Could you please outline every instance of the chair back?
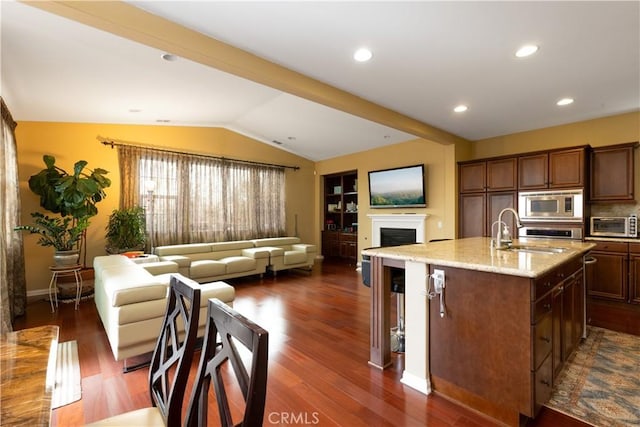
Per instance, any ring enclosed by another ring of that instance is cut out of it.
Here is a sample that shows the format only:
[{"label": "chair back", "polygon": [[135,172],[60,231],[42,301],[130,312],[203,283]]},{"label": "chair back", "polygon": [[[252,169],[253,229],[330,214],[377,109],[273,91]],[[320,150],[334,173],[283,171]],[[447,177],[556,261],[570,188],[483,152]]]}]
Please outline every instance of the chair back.
[{"label": "chair back", "polygon": [[157,343],[154,351],[149,370],[150,393],[153,405],[158,408],[164,419],[165,425],[172,426],[181,425],[182,407],[186,390],[188,377],[196,346],[200,308],[201,288],[200,284],[179,274],[174,274],[171,278],[166,311]]},{"label": "chair back", "polygon": [[[268,332],[217,299],[210,299],[208,303],[208,316],[204,341],[197,375],[189,403],[186,426],[207,426],[207,406],[211,380],[213,381],[220,419],[220,425],[224,427],[237,426],[251,427],[262,426],[266,395],[268,363]],[[234,423],[227,391],[237,384],[244,399],[244,414],[235,413],[236,419],[243,418],[240,422]],[[247,353],[251,354],[249,370],[243,360],[242,355]],[[240,352],[235,343],[243,344],[245,352]],[[216,342],[218,333],[221,340],[220,344]],[[232,370],[234,375],[230,375]]]}]

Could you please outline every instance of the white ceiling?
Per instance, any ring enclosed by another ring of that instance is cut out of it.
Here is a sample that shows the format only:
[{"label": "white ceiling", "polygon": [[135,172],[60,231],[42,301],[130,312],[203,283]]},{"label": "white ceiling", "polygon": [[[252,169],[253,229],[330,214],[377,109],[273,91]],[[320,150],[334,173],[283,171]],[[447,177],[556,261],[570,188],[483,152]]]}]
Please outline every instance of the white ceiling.
[{"label": "white ceiling", "polygon": [[[640,110],[640,1],[533,2],[279,2],[155,1],[131,3],[138,7],[293,70],[463,138],[473,140],[622,113]],[[274,139],[283,143],[280,148],[317,161],[415,138],[411,135],[184,59],[169,62],[159,59],[163,52],[20,3],[0,1],[2,95],[16,120],[141,124],[158,124],[157,120],[171,120],[166,125],[193,126],[222,126],[271,144]],[[540,52],[528,58],[515,58],[514,51],[525,42],[540,45]],[[375,56],[367,63],[356,63],[350,58],[355,48],[369,46]],[[554,104],[560,97],[575,97],[575,103],[562,108]],[[470,107],[464,114],[453,113],[452,108],[462,102]]]}]

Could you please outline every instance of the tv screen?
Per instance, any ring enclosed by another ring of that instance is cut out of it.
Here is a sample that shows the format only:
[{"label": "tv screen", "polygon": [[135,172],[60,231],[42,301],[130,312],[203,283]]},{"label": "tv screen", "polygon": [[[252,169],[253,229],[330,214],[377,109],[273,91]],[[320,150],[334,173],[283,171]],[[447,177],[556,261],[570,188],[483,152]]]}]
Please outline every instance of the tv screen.
[{"label": "tv screen", "polygon": [[426,207],[426,203],[424,177],[424,165],[414,165],[405,167],[368,172],[369,184],[370,207],[376,208]]}]

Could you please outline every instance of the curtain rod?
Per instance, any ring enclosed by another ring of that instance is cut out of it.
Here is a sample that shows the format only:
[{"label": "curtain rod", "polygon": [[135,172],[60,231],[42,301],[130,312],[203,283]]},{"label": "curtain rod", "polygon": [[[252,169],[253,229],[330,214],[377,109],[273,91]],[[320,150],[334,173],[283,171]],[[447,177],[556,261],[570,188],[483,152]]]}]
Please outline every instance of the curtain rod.
[{"label": "curtain rod", "polygon": [[185,154],[198,157],[205,158],[222,160],[237,163],[257,165],[270,167],[285,168],[296,170],[300,170],[300,166],[291,166],[268,163],[246,160],[237,159],[191,152],[186,152],[159,147],[149,146],[150,145],[139,144],[111,139],[98,136],[97,138],[103,145],[112,147],[112,149],[117,146],[131,146],[139,148],[144,148],[159,151],[175,154]]}]

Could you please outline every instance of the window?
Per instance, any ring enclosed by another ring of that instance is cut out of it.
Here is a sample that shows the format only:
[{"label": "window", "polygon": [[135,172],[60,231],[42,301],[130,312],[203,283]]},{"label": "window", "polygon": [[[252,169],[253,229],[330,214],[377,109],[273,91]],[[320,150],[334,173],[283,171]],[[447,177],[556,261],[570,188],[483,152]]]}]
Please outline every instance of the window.
[{"label": "window", "polygon": [[[280,236],[285,234],[285,176],[283,168],[259,165],[195,155],[126,146],[120,146],[119,151],[122,177],[130,175],[135,179],[122,179],[123,195],[123,207],[130,203],[143,205],[147,213],[147,227],[154,246],[173,244],[221,241]],[[150,181],[154,183],[152,192],[148,192],[146,183]]]}]

